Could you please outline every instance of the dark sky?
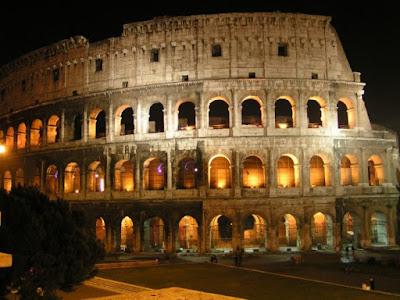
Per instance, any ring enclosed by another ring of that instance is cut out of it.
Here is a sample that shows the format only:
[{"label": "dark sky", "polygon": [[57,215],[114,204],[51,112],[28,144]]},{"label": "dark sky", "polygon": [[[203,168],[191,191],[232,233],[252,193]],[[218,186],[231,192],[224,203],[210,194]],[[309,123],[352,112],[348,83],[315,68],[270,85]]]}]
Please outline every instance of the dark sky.
[{"label": "dark sky", "polygon": [[[171,16],[209,13],[275,11],[324,15],[332,17],[332,23],[338,33],[353,71],[361,72],[361,81],[366,83],[364,98],[371,121],[394,129],[400,133],[400,100],[398,94],[400,83],[398,72],[400,68],[400,25],[397,11],[389,1],[373,2],[367,5],[365,1],[347,1],[347,6],[337,1],[320,1],[294,5],[286,4],[274,5],[269,3],[284,3],[284,1],[267,1],[263,4],[251,4],[252,1],[241,1],[242,4],[233,4],[232,0],[228,4],[215,0],[216,7],[210,9],[208,1],[195,2],[191,0],[178,3],[171,1],[164,1],[169,7],[154,1],[139,1],[120,1],[92,2],[54,1],[38,1],[25,4],[19,1],[14,4],[7,3],[7,8],[0,7],[2,14],[0,21],[0,66],[27,52],[76,35],[82,35],[94,42],[115,36],[121,36],[123,24],[151,19],[154,17],[167,15]],[[192,3],[200,3],[197,7]]]}]

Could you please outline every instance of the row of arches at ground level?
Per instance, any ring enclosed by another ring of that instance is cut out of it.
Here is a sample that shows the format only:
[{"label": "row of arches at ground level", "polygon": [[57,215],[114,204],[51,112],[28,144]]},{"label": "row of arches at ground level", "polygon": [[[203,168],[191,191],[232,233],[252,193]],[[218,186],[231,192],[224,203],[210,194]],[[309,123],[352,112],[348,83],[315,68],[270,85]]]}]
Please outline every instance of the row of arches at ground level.
[{"label": "row of arches at ground level", "polygon": [[[35,119],[28,126],[24,121],[15,127],[10,126],[3,130],[0,129],[0,143],[4,139],[7,148],[12,149],[15,144],[18,149],[24,148],[28,145],[33,146],[39,146],[45,143],[50,144],[60,141],[61,135],[61,118],[57,115],[52,115],[45,123],[40,119]],[[116,135],[128,135],[136,133],[133,108],[127,105],[123,105],[115,111],[115,118],[107,118],[105,110],[98,108],[94,109],[88,116],[88,131],[86,135],[91,139],[105,137],[107,126],[106,119],[115,120],[114,130]],[[208,126],[217,129],[228,128],[232,126],[228,100],[215,98],[209,104]],[[242,125],[260,127],[265,126],[265,116],[263,115],[262,102],[258,97],[244,99],[241,106],[241,115]],[[287,128],[296,127],[296,110],[294,100],[289,97],[276,100],[275,105],[275,128]],[[325,101],[318,97],[314,97],[307,102],[307,119],[309,128],[327,127],[327,110]],[[173,130],[190,130],[196,128],[196,119],[195,104],[187,100],[180,103],[175,112],[177,120]],[[339,128],[355,128],[354,106],[349,99],[338,100],[337,109],[337,123]],[[164,132],[164,106],[160,103],[155,103],[149,108],[148,121],[144,132]],[[82,115],[78,114],[70,121],[72,130],[66,133],[72,135],[66,140],[79,140],[85,135]]]},{"label": "row of arches at ground level", "polygon": [[[103,218],[98,218],[96,222],[96,238],[102,242],[109,251],[125,251],[160,252],[167,251],[168,246],[167,229],[161,217],[153,217],[145,220],[139,233],[135,232],[135,228],[132,219],[127,216],[122,219],[120,226],[120,231],[113,235],[119,237],[119,244],[114,241],[110,241],[110,236],[107,237],[107,225]],[[239,245],[248,252],[263,252],[268,251],[268,224],[264,218],[256,214],[252,214],[247,217],[241,225],[242,231],[239,236]],[[234,248],[233,241],[233,221],[225,215],[217,215],[209,222],[206,236],[204,240],[208,251],[230,252]],[[277,240],[279,249],[285,251],[294,251],[302,249],[301,226],[297,218],[290,214],[284,214],[273,231]],[[198,222],[194,217],[187,215],[180,220],[175,233],[176,251],[199,252],[202,234]],[[311,230],[311,249],[332,250],[334,246],[333,235],[333,224],[332,219],[329,215],[318,212],[313,215],[310,226]],[[346,213],[342,220],[341,233],[342,245],[350,244],[360,248],[361,232],[361,220],[356,214]],[[370,233],[371,245],[388,245],[387,231],[386,218],[382,212],[376,211],[370,217]],[[141,244],[135,247],[135,243]]]},{"label": "row of arches at ground level", "polygon": [[[60,192],[59,187],[62,183],[64,193],[78,193],[82,190],[81,169],[77,163],[71,162],[66,166],[63,176],[60,176],[57,166],[51,165],[47,168],[45,177],[46,193],[55,194]],[[232,173],[230,160],[223,156],[214,156],[208,164],[208,188],[220,189],[231,188],[232,184]],[[258,156],[250,155],[243,161],[241,179],[241,185],[246,188],[266,188],[266,175],[264,161]],[[165,162],[159,158],[150,158],[143,165],[143,188],[147,190],[163,190],[167,184],[167,168]],[[300,173],[299,162],[294,155],[288,154],[280,157],[277,162],[277,186],[282,188],[300,186]],[[177,189],[190,189],[197,188],[199,177],[199,171],[200,167],[192,157],[183,157],[178,162],[174,180]],[[114,165],[113,184],[114,190],[128,192],[133,191],[135,183],[134,165],[131,161],[121,160]],[[309,160],[310,186],[331,186],[331,169],[326,157],[315,155]],[[86,171],[86,190],[90,192],[103,192],[105,188],[105,181],[106,173],[103,165],[99,160],[91,163]],[[340,183],[344,186],[359,184],[359,170],[357,159],[352,155],[347,154],[341,158],[340,173]],[[368,160],[368,176],[369,184],[373,186],[380,185],[384,182],[384,175],[382,159],[378,155],[373,155]],[[13,183],[11,171],[4,172],[3,188],[7,191],[11,190]],[[18,169],[15,175],[15,186],[24,185],[25,181],[24,170]],[[39,168],[34,168],[33,177],[29,180],[29,184],[40,186],[41,182]],[[59,182],[62,177],[64,182]]]}]

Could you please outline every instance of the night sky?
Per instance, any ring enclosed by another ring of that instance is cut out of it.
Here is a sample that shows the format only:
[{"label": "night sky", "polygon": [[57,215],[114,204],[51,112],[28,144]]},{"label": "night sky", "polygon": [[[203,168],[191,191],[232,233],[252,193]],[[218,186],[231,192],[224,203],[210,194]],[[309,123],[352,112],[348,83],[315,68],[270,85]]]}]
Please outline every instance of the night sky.
[{"label": "night sky", "polygon": [[[169,7],[154,1],[129,2],[119,1],[93,2],[53,1],[38,1],[27,4],[16,0],[14,4],[7,3],[7,8],[1,7],[2,16],[0,20],[0,66],[28,52],[76,35],[82,35],[93,42],[121,35],[123,24],[151,19],[158,16],[166,16],[234,12],[285,12],[324,15],[332,17],[332,23],[339,36],[353,71],[361,72],[361,81],[366,83],[364,98],[371,121],[393,129],[400,133],[400,99],[399,95],[400,79],[399,73],[400,67],[400,24],[397,9],[388,1],[370,2],[346,1],[347,5],[334,1],[319,1],[312,3],[293,5],[286,4],[282,1],[264,1],[266,4],[251,4],[252,1],[242,1],[242,5],[215,1],[216,8],[209,8],[209,3],[204,1],[198,2],[191,0],[178,3],[171,1],[164,1]],[[197,7],[192,3],[200,3]],[[281,4],[271,5],[275,2]]]}]

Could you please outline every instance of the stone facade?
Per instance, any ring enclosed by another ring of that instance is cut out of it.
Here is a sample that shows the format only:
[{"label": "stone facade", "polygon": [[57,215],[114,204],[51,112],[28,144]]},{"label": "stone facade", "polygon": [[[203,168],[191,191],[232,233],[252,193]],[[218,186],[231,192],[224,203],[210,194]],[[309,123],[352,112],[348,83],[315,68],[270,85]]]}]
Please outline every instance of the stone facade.
[{"label": "stone facade", "polygon": [[352,71],[329,17],[298,14],[268,13],[237,13],[229,14],[168,17],[124,25],[122,35],[93,43],[81,36],[70,38],[29,53],[0,68],[0,140],[8,150],[0,156],[0,183],[6,190],[19,184],[36,185],[51,198],[59,197],[86,211],[89,226],[109,251],[199,251],[231,251],[239,246],[248,251],[273,251],[331,249],[351,244],[357,247],[386,246],[395,244],[396,207],[398,200],[396,172],[399,168],[397,135],[391,131],[371,124],[363,100],[364,84],[360,80],[360,74]]}]

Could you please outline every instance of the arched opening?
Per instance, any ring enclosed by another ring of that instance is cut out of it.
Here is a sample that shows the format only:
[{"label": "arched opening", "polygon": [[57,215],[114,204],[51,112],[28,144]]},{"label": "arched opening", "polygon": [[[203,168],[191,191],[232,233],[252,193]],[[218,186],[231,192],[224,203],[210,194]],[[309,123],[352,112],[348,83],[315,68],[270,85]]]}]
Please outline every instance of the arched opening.
[{"label": "arched opening", "polygon": [[74,118],[73,123],[74,121],[73,136],[73,140],[81,140],[82,138],[82,116],[79,114],[77,114]]},{"label": "arched opening", "polygon": [[59,187],[58,170],[56,166],[55,165],[51,165],[47,168],[46,175],[46,191],[50,194],[56,195],[59,191]]},{"label": "arched opening", "polygon": [[344,98],[339,100],[337,106],[338,128],[343,129],[354,128],[355,126],[355,110],[354,105],[352,101],[346,98]]},{"label": "arched opening", "polygon": [[15,186],[24,186],[24,171],[20,168],[18,169],[17,169],[16,173],[15,182]]},{"label": "arched opening", "polygon": [[243,187],[248,188],[264,188],[265,186],[265,168],[263,163],[259,157],[255,156],[249,156],[244,160],[243,167]]},{"label": "arched opening", "polygon": [[376,245],[386,245],[388,244],[387,235],[387,223],[385,215],[381,212],[377,211],[371,215],[371,244]]},{"label": "arched opening", "polygon": [[219,251],[228,252],[232,250],[232,222],[227,216],[220,215],[213,218],[210,224],[210,251]]},{"label": "arched opening", "polygon": [[347,154],[346,155],[342,157],[341,162],[340,172],[341,178],[341,185],[344,186],[357,186],[359,182],[359,171],[358,167],[357,160],[354,156]]},{"label": "arched opening", "polygon": [[259,127],[262,127],[262,115],[260,103],[256,100],[252,99],[247,99],[242,102],[241,112],[242,114],[242,125],[251,125]]},{"label": "arched opening", "polygon": [[368,171],[369,185],[372,186],[379,186],[383,184],[384,182],[384,171],[382,159],[377,155],[372,155],[368,160]]},{"label": "arched opening", "polygon": [[196,180],[196,175],[198,171],[198,169],[195,160],[190,157],[186,157],[181,159],[178,165],[177,188],[180,189],[192,189],[197,187]]},{"label": "arched opening", "polygon": [[106,115],[104,111],[100,111],[96,117],[96,138],[101,138],[106,136]]},{"label": "arched opening", "polygon": [[121,236],[120,249],[123,251],[128,252],[132,252],[133,250],[134,244],[134,240],[133,221],[127,215],[121,222],[121,230],[120,234]]},{"label": "arched opening", "polygon": [[20,123],[18,127],[17,138],[17,148],[20,149],[25,148],[26,146],[26,127],[25,123]]},{"label": "arched opening", "polygon": [[120,120],[120,121],[116,126],[116,132],[120,134],[121,135],[129,135],[134,134],[134,113],[132,107],[130,107],[124,106],[120,108],[124,110],[120,114],[118,110],[117,112],[117,116],[116,120]]},{"label": "arched opening", "polygon": [[4,189],[5,191],[10,192],[12,188],[12,176],[10,171],[8,170],[6,171],[5,171],[3,183]]},{"label": "arched opening", "polygon": [[181,251],[188,252],[197,252],[199,245],[199,241],[198,224],[195,218],[191,217],[193,216],[186,215],[180,220],[179,225],[179,247]]},{"label": "arched opening", "polygon": [[313,156],[310,160],[310,185],[311,187],[320,186],[327,186],[328,184],[327,178],[326,174],[329,170],[328,166],[324,164],[324,162],[320,156]]},{"label": "arched opening", "polygon": [[164,108],[162,104],[160,103],[155,103],[150,107],[149,114],[149,128],[148,133],[164,132]]},{"label": "arched opening", "polygon": [[47,143],[50,144],[58,142],[60,139],[60,120],[58,116],[57,115],[53,115],[49,118],[47,126]]},{"label": "arched opening", "polygon": [[5,144],[7,149],[12,150],[14,146],[14,128],[12,127],[8,127],[6,134],[6,142]]},{"label": "arched opening", "polygon": [[162,219],[158,217],[155,217],[148,219],[144,222],[144,227],[143,225],[144,230],[143,241],[144,252],[164,252],[166,247],[165,242],[165,232],[164,223]]},{"label": "arched opening", "polygon": [[313,215],[311,226],[312,236],[312,248],[315,250],[329,250],[333,249],[333,227],[332,220],[329,216],[319,212]]},{"label": "arched opening", "polygon": [[353,246],[357,248],[361,246],[360,244],[361,236],[361,222],[360,218],[356,215],[352,213],[347,212],[344,216],[343,218],[342,235],[342,242],[344,247],[349,247]]},{"label": "arched opening", "polygon": [[100,217],[96,221],[96,239],[102,243],[104,246],[106,243],[106,225],[104,219]]},{"label": "arched opening", "polygon": [[275,101],[275,127],[284,129],[285,128],[291,128],[295,127],[295,112],[294,101],[290,101],[287,99],[282,98]]},{"label": "arched opening", "polygon": [[178,130],[189,130],[194,129],[196,128],[195,119],[195,104],[189,101],[187,101],[179,105],[178,112]]},{"label": "arched opening", "polygon": [[211,127],[215,129],[218,129],[229,128],[229,105],[223,100],[213,100],[209,105],[209,127]]},{"label": "arched opening", "polygon": [[33,186],[40,187],[40,172],[39,167],[38,169],[37,167],[33,169],[33,175],[31,185]]},{"label": "arched opening", "polygon": [[164,162],[161,159],[157,158],[153,158],[148,160],[147,160],[144,165],[144,179],[145,189],[148,190],[163,190],[165,186],[165,182],[166,178]]},{"label": "arched opening", "polygon": [[287,251],[288,248],[290,248],[290,251],[297,250],[300,248],[300,233],[298,229],[296,219],[290,214],[286,214],[279,220],[279,247],[281,247],[283,251]]},{"label": "arched opening", "polygon": [[212,189],[222,189],[231,188],[231,171],[230,162],[225,157],[219,156],[211,160],[210,164],[209,165],[209,187]]},{"label": "arched opening", "polygon": [[98,108],[92,111],[89,117],[89,138],[93,139],[97,138],[101,138],[106,136],[106,115],[104,111]]},{"label": "arched opening", "polygon": [[133,191],[134,187],[134,182],[133,163],[129,161],[125,160],[120,160],[120,161],[116,163],[115,167],[114,176],[114,187],[116,191],[124,191],[129,192]]},{"label": "arched opening", "polygon": [[338,128],[341,129],[348,129],[349,127],[348,117],[347,112],[347,108],[345,104],[343,102],[339,101],[337,104],[337,110],[338,124]]},{"label": "arched opening", "polygon": [[258,215],[254,214],[248,216],[244,221],[244,227],[242,242],[242,247],[248,252],[257,252],[266,251],[267,245],[267,225],[265,219]]},{"label": "arched opening", "polygon": [[105,173],[104,169],[102,165],[99,161],[95,161],[90,164],[88,168],[87,179],[87,188],[88,192],[104,192],[105,188]]},{"label": "arched opening", "polygon": [[80,169],[77,163],[73,162],[69,163],[65,169],[64,178],[64,192],[67,193],[79,193],[80,189]]},{"label": "arched opening", "polygon": [[43,144],[43,124],[41,120],[40,119],[36,119],[32,122],[30,130],[30,145],[33,146],[39,146]]},{"label": "arched opening", "polygon": [[298,187],[299,185],[299,166],[294,156],[288,155],[284,155],[279,158],[278,162],[277,179],[277,183],[278,187],[282,188],[291,187]]},{"label": "arched opening", "polygon": [[323,126],[323,121],[321,107],[320,103],[318,101],[310,99],[307,103],[307,112],[308,124],[308,128],[318,128]]}]

